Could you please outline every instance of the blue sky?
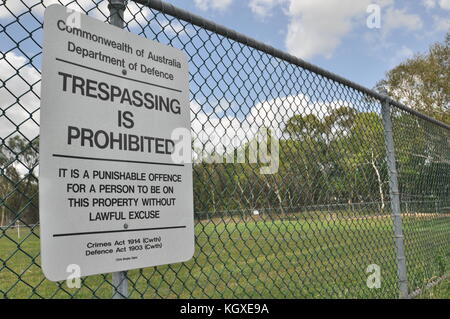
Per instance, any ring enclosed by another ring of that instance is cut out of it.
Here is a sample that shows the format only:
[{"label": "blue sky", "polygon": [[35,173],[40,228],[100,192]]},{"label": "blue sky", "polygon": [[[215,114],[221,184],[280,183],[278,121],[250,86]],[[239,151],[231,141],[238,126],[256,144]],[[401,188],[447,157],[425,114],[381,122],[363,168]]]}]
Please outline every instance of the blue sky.
[{"label": "blue sky", "polygon": [[[432,43],[443,40],[446,32],[450,31],[450,0],[266,0],[165,0],[167,2],[201,16],[294,55],[365,86],[371,88],[384,76],[385,72],[415,53],[425,52]],[[41,0],[24,0],[22,1],[8,1],[7,6],[15,15],[22,14],[21,21],[26,23],[28,31],[36,29],[37,20],[30,15],[25,14],[28,9],[25,5],[32,7],[32,12],[37,19],[41,19],[44,9]],[[77,10],[90,10],[95,7],[95,3],[100,3],[99,10],[89,11],[92,16],[103,20],[107,11],[107,1],[93,0],[60,0],[64,4]],[[380,10],[380,28],[367,28],[367,20],[371,15],[366,11],[370,5],[377,5]],[[21,40],[29,36],[19,25],[9,25],[8,33]],[[8,37],[0,34],[0,50],[7,51],[15,45]],[[4,6],[0,6],[0,22],[4,25],[13,20],[14,16],[5,10]],[[21,42],[21,47],[26,48],[29,57],[31,51],[39,52],[40,48],[29,39]],[[129,8],[133,12],[137,12],[137,6],[130,0]],[[58,0],[42,0],[45,6],[58,2]],[[39,41],[41,35],[39,30],[33,33],[33,38]],[[34,63],[39,67],[39,60],[35,59]],[[148,10],[146,19],[151,16]]]},{"label": "blue sky", "polygon": [[[450,31],[450,0],[277,0],[251,0],[247,1],[229,0],[168,0],[167,2],[273,46],[370,88],[383,78],[385,72],[415,53],[425,52],[432,43],[443,40],[446,32]],[[371,3],[380,7],[380,28],[368,28],[366,22],[373,11],[367,12],[367,8]]]}]

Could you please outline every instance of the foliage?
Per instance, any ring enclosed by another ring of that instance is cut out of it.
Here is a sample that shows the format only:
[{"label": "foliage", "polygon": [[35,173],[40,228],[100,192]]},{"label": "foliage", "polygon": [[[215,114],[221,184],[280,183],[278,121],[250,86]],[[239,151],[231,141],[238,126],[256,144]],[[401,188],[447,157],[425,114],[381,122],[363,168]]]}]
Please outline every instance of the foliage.
[{"label": "foliage", "polygon": [[450,33],[447,33],[445,41],[441,43],[434,43],[426,54],[418,54],[402,63],[391,70],[386,74],[386,78],[377,84],[377,90],[385,89],[392,98],[418,111],[422,112],[447,124],[450,124]]},{"label": "foliage", "polygon": [[0,195],[1,201],[0,221],[1,225],[13,223],[19,220],[23,223],[36,223],[38,220],[38,181],[36,173],[39,158],[38,153],[39,143],[38,139],[30,141],[17,135],[10,138],[6,144],[0,145],[0,164],[2,168],[0,175]]}]

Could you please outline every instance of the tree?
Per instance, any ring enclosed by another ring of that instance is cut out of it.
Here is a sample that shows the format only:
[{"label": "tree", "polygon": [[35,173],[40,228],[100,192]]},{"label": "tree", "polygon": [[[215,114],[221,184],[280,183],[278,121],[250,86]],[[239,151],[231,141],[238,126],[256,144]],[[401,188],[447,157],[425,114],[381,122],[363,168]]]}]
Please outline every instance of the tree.
[{"label": "tree", "polygon": [[329,135],[327,139],[329,141],[337,136],[342,136],[348,134],[354,125],[357,114],[354,108],[344,106],[332,110],[329,115],[324,118],[324,124],[323,124],[325,132]]},{"label": "tree", "polygon": [[441,43],[434,43],[426,54],[417,54],[412,58],[408,59],[393,69],[387,72],[385,79],[379,82],[376,86],[377,90],[381,91],[385,89],[390,97],[416,110],[424,113],[450,125],[450,33],[447,33],[445,41]]},{"label": "tree", "polygon": [[4,226],[8,219],[8,210],[12,211],[11,207],[16,200],[17,196],[15,189],[16,185],[20,180],[20,176],[17,170],[13,165],[14,159],[10,157],[10,152],[5,145],[0,145],[0,165],[2,168],[0,172],[0,196],[1,200],[0,204],[1,208],[1,215],[0,226]]},{"label": "tree", "polygon": [[[379,115],[373,112],[364,112],[356,115],[354,125],[348,139],[349,143],[348,148],[352,150],[351,155],[346,159],[352,164],[362,170],[362,182],[359,189],[360,193],[364,189],[368,195],[381,202],[381,212],[385,209],[385,197],[386,192],[387,176],[385,160],[385,152],[383,130],[381,119]],[[368,169],[363,169],[365,165]],[[371,195],[376,193],[378,196]]]},{"label": "tree", "polygon": [[6,217],[7,200],[10,198],[14,188],[13,185],[19,178],[19,176],[16,169],[14,168],[9,159],[4,145],[0,145],[0,165],[2,168],[0,174],[0,195],[1,203],[0,201],[1,213],[0,226],[4,226],[6,221],[7,215]]},{"label": "tree", "polygon": [[284,129],[284,133],[295,139],[307,139],[305,138],[315,139],[323,133],[324,129],[323,125],[319,118],[312,114],[306,115],[295,115],[288,120]]},{"label": "tree", "polygon": [[382,123],[379,114],[372,112],[359,112],[355,109],[347,106],[341,106],[320,119],[312,115],[295,115],[287,121],[284,132],[289,138],[282,145],[288,149],[292,156],[283,160],[285,172],[299,178],[297,185],[303,186],[303,204],[310,205],[333,202],[376,201],[381,201],[380,211],[385,211],[387,173],[385,165],[385,154]]},{"label": "tree", "polygon": [[5,223],[5,208],[16,214],[13,218],[34,222],[38,220],[37,198],[38,190],[37,178],[35,174],[39,159],[38,155],[39,139],[37,138],[32,141],[29,141],[17,135],[8,140],[6,144],[1,146],[0,151],[0,163],[3,168],[0,175],[0,193],[2,200],[1,206],[2,210],[1,223]]}]

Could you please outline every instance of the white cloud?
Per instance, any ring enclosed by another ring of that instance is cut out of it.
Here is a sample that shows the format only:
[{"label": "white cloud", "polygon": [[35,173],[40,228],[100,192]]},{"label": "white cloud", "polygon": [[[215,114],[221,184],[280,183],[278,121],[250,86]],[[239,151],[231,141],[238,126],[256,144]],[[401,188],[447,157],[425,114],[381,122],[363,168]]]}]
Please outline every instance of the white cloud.
[{"label": "white cloud", "polygon": [[13,134],[17,129],[16,125],[20,125],[19,129],[22,134],[31,139],[38,135],[38,126],[34,123],[32,119],[39,123],[39,112],[36,112],[40,105],[40,74],[34,67],[27,65],[28,61],[25,57],[9,52],[0,59],[0,79],[4,84],[0,89],[0,109],[4,110],[3,114],[0,118],[0,137],[4,138]]},{"label": "white cloud", "polygon": [[439,0],[439,3],[441,8],[446,10],[450,10],[450,0]]},{"label": "white cloud", "polygon": [[[102,1],[97,4],[91,0],[79,0],[75,1],[71,0],[31,0],[26,1],[27,7],[20,1],[8,1],[6,7],[12,12],[10,13],[4,6],[0,7],[0,19],[13,19],[20,14],[31,9],[31,13],[37,17],[42,17],[46,8],[53,4],[61,4],[66,6],[67,8],[85,13],[86,11],[91,16],[104,22],[109,15],[108,1]],[[124,21],[130,21],[128,26],[131,28],[139,25],[146,26],[150,16],[150,10],[146,7],[140,7],[133,2],[129,2],[124,14]]]},{"label": "white cloud", "polygon": [[194,36],[195,32],[190,26],[184,25],[177,20],[170,21],[161,16],[158,16],[157,19],[152,21],[149,27],[155,32],[159,29],[161,29],[167,37],[171,38],[177,36],[179,37],[189,35]]},{"label": "white cloud", "polygon": [[[141,26],[145,27],[150,19],[150,16],[151,12],[149,8],[136,5],[136,3],[128,1],[127,9],[124,14],[124,19],[125,21],[129,21],[131,22],[127,25],[131,28],[139,26],[137,25],[138,23],[140,27]],[[102,5],[106,6],[105,7],[105,9],[101,12],[106,12],[107,17],[109,14],[109,10],[107,10],[107,2],[103,0]]]},{"label": "white cloud", "polygon": [[[107,4],[100,3],[96,9],[95,3],[91,0],[80,0],[76,1],[70,0],[29,0],[24,2],[20,1],[7,1],[5,6],[0,7],[0,19],[13,19],[20,14],[31,9],[31,13],[38,16],[42,16],[45,10],[45,8],[53,4],[62,4],[67,6],[68,8],[80,11],[94,9],[92,13],[99,15],[100,12],[107,13]],[[9,10],[5,9],[8,8]]]},{"label": "white cloud", "polygon": [[[39,128],[40,114],[38,110],[40,106],[40,80],[41,76],[38,70],[28,64],[30,62],[24,57],[10,52],[6,54],[0,53],[0,82],[5,83],[0,88],[0,108],[3,112],[0,116],[0,138],[6,140],[20,132],[20,136],[32,140],[38,136],[39,132]],[[29,169],[16,160],[13,165],[18,171],[20,175],[28,174]],[[34,167],[34,174],[38,175],[38,167]]]},{"label": "white cloud", "polygon": [[2,6],[0,6],[0,19],[11,17],[13,18],[13,15],[16,15],[29,9],[21,2],[19,1],[8,1],[5,5],[2,1]]},{"label": "white cloud", "polygon": [[305,59],[309,59],[317,55],[321,55],[325,57],[330,58],[345,36],[351,33],[357,25],[365,27],[368,14],[366,11],[370,4],[378,4],[382,10],[381,16],[382,24],[382,33],[386,36],[393,30],[402,28],[409,30],[419,30],[423,25],[421,18],[417,15],[408,13],[405,9],[393,9],[394,0],[361,0],[357,1],[349,0],[305,0],[299,1],[293,0],[289,0],[289,6],[287,14],[290,18],[285,44],[290,53]]},{"label": "white cloud", "polygon": [[341,42],[343,37],[351,31],[354,23],[355,18],[365,16],[367,6],[371,3],[371,0],[360,0],[356,2],[352,0],[326,0],[322,1],[312,0],[306,0],[300,1],[290,0],[288,12],[290,19],[287,36],[285,40],[285,45],[290,53],[305,59],[308,59],[319,54],[326,57],[331,57],[335,49]]},{"label": "white cloud", "polygon": [[425,7],[430,9],[435,8],[436,4],[436,1],[434,0],[422,0],[422,3]]},{"label": "white cloud", "polygon": [[401,62],[405,61],[406,59],[411,58],[414,54],[413,50],[412,50],[406,46],[402,46],[401,48],[397,50],[395,54],[390,58],[390,66],[393,67],[397,65]]},{"label": "white cloud", "polygon": [[439,7],[445,10],[450,10],[450,0],[422,0],[422,4],[427,8],[430,9],[436,8],[437,2],[439,5]]},{"label": "white cloud", "polygon": [[382,24],[383,35],[386,35],[392,31],[396,29],[418,30],[422,28],[423,24],[422,20],[419,15],[415,14],[411,14],[402,9],[388,8],[383,17],[384,17]]},{"label": "white cloud", "polygon": [[276,6],[284,3],[288,1],[284,0],[250,0],[249,5],[250,8],[252,12],[259,16],[264,17],[270,16],[272,11]]},{"label": "white cloud", "polygon": [[[206,155],[213,150],[220,154],[228,152],[235,147],[240,147],[255,138],[260,128],[265,127],[271,129],[272,133],[280,139],[283,135],[282,131],[287,120],[295,114],[314,114],[321,119],[332,110],[341,106],[348,106],[346,102],[339,101],[329,102],[311,102],[307,96],[298,95],[282,97],[258,103],[250,109],[244,117],[227,116],[221,116],[228,109],[233,107],[230,102],[223,99],[219,101],[217,107],[212,106],[212,111],[206,113],[197,102],[191,103],[191,111],[192,127],[195,149],[200,150],[194,158],[199,159],[201,155]],[[16,133],[16,125],[20,125],[20,132],[30,139],[37,137],[40,129],[29,117],[30,113],[38,110],[40,103],[38,96],[40,95],[40,72],[28,64],[28,60],[24,57],[11,52],[5,55],[0,61],[0,80],[5,82],[4,87],[0,88],[0,109],[6,109],[4,116],[0,116],[0,137],[4,138]],[[39,124],[39,111],[33,114],[34,120]],[[21,96],[17,104],[15,96]],[[29,92],[31,87],[34,92]]]},{"label": "white cloud", "polygon": [[450,30],[450,19],[441,17],[439,16],[433,16],[434,25],[434,29],[437,31],[446,31]]},{"label": "white cloud", "polygon": [[366,11],[369,4],[378,4],[382,10],[382,35],[386,36],[396,29],[418,30],[423,27],[423,23],[419,15],[409,13],[404,9],[393,9],[394,0],[310,0],[251,0],[249,6],[256,15],[264,17],[270,15],[275,6],[286,4],[287,8],[285,12],[289,19],[285,44],[288,52],[304,59],[309,59],[318,55],[330,58],[345,36],[351,33],[357,24],[365,26],[368,13]]},{"label": "white cloud", "polygon": [[201,10],[205,11],[210,9],[217,10],[224,10],[228,8],[231,4],[233,0],[194,0],[195,5]]},{"label": "white cloud", "polygon": [[[249,142],[257,136],[257,132],[263,127],[270,129],[273,135],[282,139],[285,122],[294,115],[303,114],[301,115],[312,114],[322,118],[332,110],[344,106],[351,106],[346,102],[342,101],[324,102],[311,102],[307,96],[302,95],[288,96],[260,102],[251,108],[244,118],[239,118],[231,116],[217,116],[217,112],[205,112],[197,102],[191,103],[191,113],[192,127],[194,142],[194,158],[198,160],[204,155],[210,154],[213,150],[218,154],[222,155],[235,148],[238,148]],[[219,102],[222,107],[225,103]]]}]

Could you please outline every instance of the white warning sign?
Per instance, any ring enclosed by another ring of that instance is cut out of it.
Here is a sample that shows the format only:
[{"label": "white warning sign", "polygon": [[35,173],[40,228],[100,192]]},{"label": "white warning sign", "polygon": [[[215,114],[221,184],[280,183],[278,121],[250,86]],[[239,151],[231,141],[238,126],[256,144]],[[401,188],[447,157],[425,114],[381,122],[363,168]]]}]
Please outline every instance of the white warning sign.
[{"label": "white warning sign", "polygon": [[[175,129],[190,131],[190,118],[187,57],[179,50],[135,35],[59,5],[52,5],[45,11],[42,74],[39,193],[40,208],[42,269],[49,280],[66,280],[74,266],[78,264],[81,276],[140,268],[189,260],[194,251],[192,164],[173,160],[177,142],[172,136]],[[184,158],[190,158],[190,147],[184,150]]]}]

